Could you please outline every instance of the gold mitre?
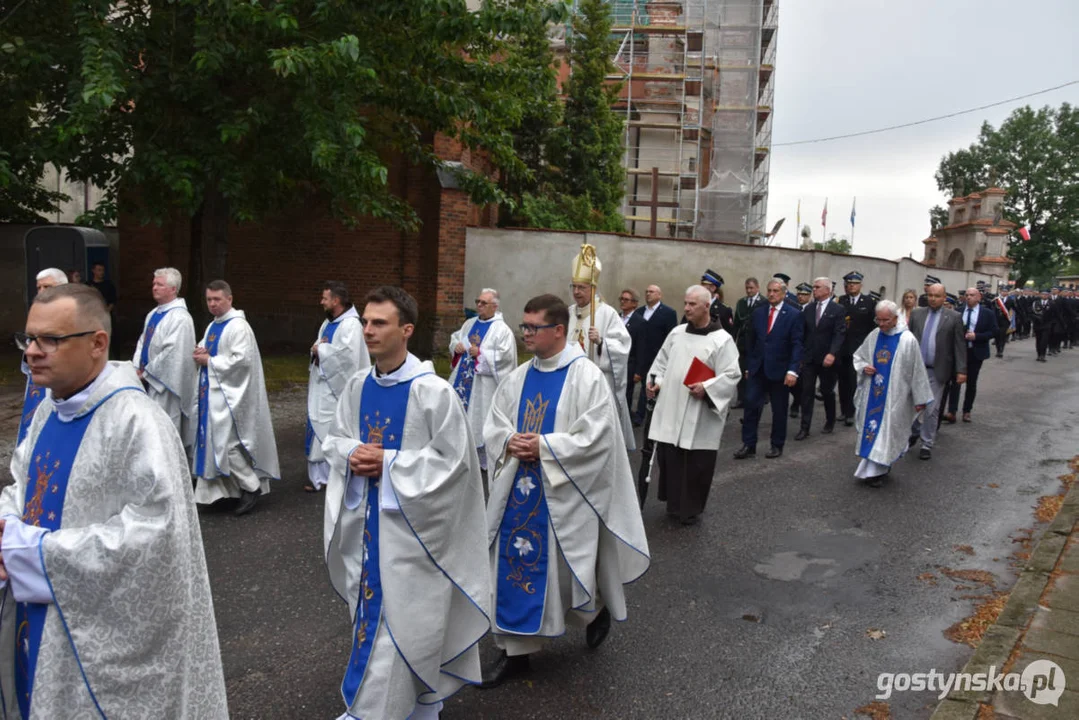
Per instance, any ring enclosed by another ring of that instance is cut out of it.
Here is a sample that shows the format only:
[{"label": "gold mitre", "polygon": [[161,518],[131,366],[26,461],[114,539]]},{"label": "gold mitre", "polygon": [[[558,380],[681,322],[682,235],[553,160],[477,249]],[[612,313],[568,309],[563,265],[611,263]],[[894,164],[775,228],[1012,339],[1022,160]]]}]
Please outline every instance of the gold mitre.
[{"label": "gold mitre", "polygon": [[582,244],[580,251],[573,261],[572,284],[590,284],[595,287],[598,283],[602,267],[601,263],[597,256],[595,246],[588,244]]}]

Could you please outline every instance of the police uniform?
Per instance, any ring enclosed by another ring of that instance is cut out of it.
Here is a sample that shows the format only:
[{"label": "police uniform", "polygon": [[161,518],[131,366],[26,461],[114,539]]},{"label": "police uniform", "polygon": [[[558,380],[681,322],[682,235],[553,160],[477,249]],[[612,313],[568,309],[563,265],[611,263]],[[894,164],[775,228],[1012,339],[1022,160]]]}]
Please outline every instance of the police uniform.
[{"label": "police uniform", "polygon": [[[840,408],[844,424],[848,426],[853,425],[855,413],[854,396],[858,384],[852,357],[875,326],[875,303],[869,295],[859,293],[855,298],[845,293],[837,301],[845,309],[847,331],[838,361],[838,376]],[[843,277],[845,283],[855,282],[860,284],[865,276],[854,270]]]}]

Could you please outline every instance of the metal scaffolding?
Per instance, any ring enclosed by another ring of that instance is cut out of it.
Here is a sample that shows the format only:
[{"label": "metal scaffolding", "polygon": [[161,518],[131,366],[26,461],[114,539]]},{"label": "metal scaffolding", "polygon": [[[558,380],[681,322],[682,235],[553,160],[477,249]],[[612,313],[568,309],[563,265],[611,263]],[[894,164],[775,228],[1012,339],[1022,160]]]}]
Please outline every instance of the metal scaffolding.
[{"label": "metal scaffolding", "polygon": [[625,112],[625,164],[628,179],[623,208],[629,232],[753,243],[763,236],[766,217],[777,9],[776,0],[681,0],[677,1],[611,0],[613,32],[619,40],[614,62],[617,69],[608,79],[623,84],[616,109]]}]

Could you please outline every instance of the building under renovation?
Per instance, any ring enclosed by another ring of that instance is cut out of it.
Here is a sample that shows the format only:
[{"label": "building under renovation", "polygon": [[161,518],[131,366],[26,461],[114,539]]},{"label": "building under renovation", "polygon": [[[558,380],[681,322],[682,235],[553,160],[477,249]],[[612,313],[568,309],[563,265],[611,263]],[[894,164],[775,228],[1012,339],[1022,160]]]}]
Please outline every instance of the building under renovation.
[{"label": "building under renovation", "polygon": [[617,110],[625,113],[625,160],[627,184],[623,210],[630,233],[748,243],[759,242],[765,236],[778,12],[777,0],[685,0],[677,1],[611,0],[613,29],[619,43],[614,62],[618,70],[608,78],[623,85]]}]

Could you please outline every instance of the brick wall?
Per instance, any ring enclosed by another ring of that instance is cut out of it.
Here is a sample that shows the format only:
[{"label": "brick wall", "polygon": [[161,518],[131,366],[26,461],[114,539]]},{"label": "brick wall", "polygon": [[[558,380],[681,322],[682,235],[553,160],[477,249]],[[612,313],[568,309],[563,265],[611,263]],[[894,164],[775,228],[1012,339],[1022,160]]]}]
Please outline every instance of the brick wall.
[{"label": "brick wall", "polygon": [[[411,349],[423,356],[445,351],[449,334],[462,323],[464,303],[465,231],[468,224],[494,226],[498,212],[473,206],[461,190],[442,188],[435,172],[394,162],[389,181],[395,192],[412,203],[423,223],[417,232],[405,233],[380,220],[364,219],[354,228],[346,227],[319,208],[298,207],[259,224],[230,225],[225,277],[233,289],[236,307],[245,311],[264,349],[278,347],[308,347],[323,316],[318,303],[322,281],[333,279],[345,282],[354,298],[360,302],[367,291],[380,284],[401,285],[418,300],[421,320]],[[120,227],[121,296],[125,299],[118,325],[124,339],[131,343],[141,329],[142,318],[153,306],[149,291],[153,270],[170,264],[188,276],[190,241],[189,219],[183,217],[162,226],[141,226],[122,213]],[[471,153],[449,138],[438,135],[433,143],[440,157],[461,162],[477,171],[490,172],[485,158]],[[201,300],[201,291],[192,295],[186,285],[183,292],[190,307]]]}]

